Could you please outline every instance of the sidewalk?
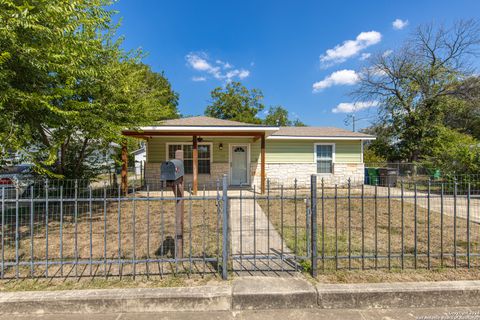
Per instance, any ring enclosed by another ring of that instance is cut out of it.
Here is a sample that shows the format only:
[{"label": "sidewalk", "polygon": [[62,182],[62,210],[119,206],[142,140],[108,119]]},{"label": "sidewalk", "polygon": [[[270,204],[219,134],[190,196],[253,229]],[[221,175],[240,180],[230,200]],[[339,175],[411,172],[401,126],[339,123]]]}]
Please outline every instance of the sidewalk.
[{"label": "sidewalk", "polygon": [[243,277],[221,286],[211,286],[180,288],[92,290],[33,292],[9,292],[0,294],[0,315],[67,314],[117,314],[183,312],[229,312],[251,310],[303,309],[308,310],[356,310],[406,308],[467,308],[480,306],[480,281],[424,282],[379,284],[313,284],[301,278],[291,278]]},{"label": "sidewalk", "polygon": [[[187,312],[164,312],[153,315],[150,313],[120,313],[92,314],[88,315],[88,320],[150,320],[154,319],[159,320],[210,320],[214,319],[223,320],[267,320],[290,319],[321,319],[332,320],[336,319],[347,320],[463,320],[480,320],[480,307],[472,307],[468,308],[460,307],[453,308],[398,308],[358,310],[359,309],[292,309],[227,311]],[[0,320],[28,320],[35,319],[62,320],[66,319],[71,320],[81,320],[85,319],[85,314],[69,314],[43,315],[0,315]]]},{"label": "sidewalk", "polygon": [[295,266],[286,262],[287,258],[293,254],[283,240],[280,234],[269,220],[266,214],[258,203],[253,198],[253,192],[248,191],[244,191],[242,199],[231,199],[229,203],[230,224],[231,232],[231,243],[233,270],[241,275],[245,272],[250,274],[252,271],[267,272],[274,270],[295,271]]},{"label": "sidewalk", "polygon": [[[466,219],[468,210],[467,197],[464,195],[458,195],[454,200],[454,196],[450,194],[443,195],[443,205],[440,196],[441,195],[432,193],[430,196],[430,209],[432,213],[434,212],[440,214],[442,211],[444,215],[452,217],[457,216],[457,217]],[[470,211],[469,213],[471,222],[480,223],[480,200],[477,196],[470,199]],[[428,193],[424,191],[417,191],[416,195],[417,197],[416,205],[428,210]],[[410,190],[404,190],[404,201],[411,204],[415,204],[415,192]],[[390,195],[395,198],[395,200],[400,201],[401,193],[401,189],[397,187],[390,187]],[[388,187],[377,187],[377,195],[380,197],[384,197],[388,196]],[[365,185],[365,193],[372,197],[375,189],[374,186],[369,186]]]}]

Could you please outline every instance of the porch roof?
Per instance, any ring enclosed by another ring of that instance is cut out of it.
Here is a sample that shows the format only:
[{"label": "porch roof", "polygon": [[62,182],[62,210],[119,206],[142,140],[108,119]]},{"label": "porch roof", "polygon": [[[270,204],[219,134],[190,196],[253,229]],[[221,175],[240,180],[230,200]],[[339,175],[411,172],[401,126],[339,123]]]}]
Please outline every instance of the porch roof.
[{"label": "porch roof", "polygon": [[333,127],[287,127],[267,126],[259,124],[252,124],[235,121],[219,119],[203,116],[167,120],[163,121],[157,125],[140,127],[136,129],[122,131],[123,135],[141,138],[147,138],[155,136],[190,136],[194,135],[211,136],[264,136],[268,139],[323,140],[375,140],[374,136],[366,134]]},{"label": "porch roof", "polygon": [[218,136],[269,136],[280,129],[279,127],[245,123],[202,116],[197,117],[183,118],[164,121],[157,125],[140,127],[133,130],[123,130],[121,134],[128,136],[140,137],[163,136],[183,136],[187,135]]}]

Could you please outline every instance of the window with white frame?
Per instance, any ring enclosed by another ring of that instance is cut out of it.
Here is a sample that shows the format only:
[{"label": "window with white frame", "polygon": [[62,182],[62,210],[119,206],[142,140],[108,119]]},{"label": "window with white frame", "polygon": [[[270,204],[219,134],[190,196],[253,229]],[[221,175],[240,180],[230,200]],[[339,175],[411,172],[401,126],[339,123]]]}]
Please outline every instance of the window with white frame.
[{"label": "window with white frame", "polygon": [[[174,144],[168,144],[168,159],[175,159],[175,151],[179,150],[183,150],[184,154],[184,166],[185,174],[193,174],[193,148],[192,144],[187,144],[178,143]],[[211,166],[211,144],[198,144],[198,174],[210,174]]]},{"label": "window with white frame", "polygon": [[324,174],[333,173],[334,149],[334,144],[316,144],[315,149],[317,168],[317,173]]}]

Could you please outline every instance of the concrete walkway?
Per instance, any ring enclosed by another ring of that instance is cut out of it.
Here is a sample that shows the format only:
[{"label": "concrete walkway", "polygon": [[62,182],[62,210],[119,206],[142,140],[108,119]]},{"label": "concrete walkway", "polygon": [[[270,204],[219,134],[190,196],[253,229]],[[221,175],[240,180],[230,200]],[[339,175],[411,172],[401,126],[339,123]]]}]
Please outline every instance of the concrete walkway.
[{"label": "concrete walkway", "polygon": [[[229,205],[231,236],[231,249],[233,264],[233,270],[238,273],[246,272],[293,271],[298,270],[298,266],[295,265],[292,260],[292,251],[287,247],[280,234],[271,223],[259,204],[253,198],[253,192],[243,190],[241,199],[231,199]],[[239,197],[241,193],[236,193]]]},{"label": "concrete walkway", "polygon": [[[455,200],[452,194],[445,194],[443,197],[443,211],[442,208],[442,202],[440,194],[435,193],[431,193],[430,198],[430,211],[438,213],[444,212],[442,214],[453,217],[456,213],[457,217],[466,219],[468,210],[469,209],[470,222],[480,223],[480,200],[477,195],[470,198],[470,205],[468,205],[467,197],[464,195],[458,195]],[[423,191],[417,191],[417,206],[428,210],[428,193]],[[404,190],[404,202],[414,204],[415,202],[415,191]],[[392,187],[390,190],[390,194],[395,200],[400,201],[401,199],[401,188]],[[377,195],[383,197],[388,195],[388,187],[377,187]],[[365,186],[365,193],[370,196],[374,194],[375,187],[371,186]]]}]

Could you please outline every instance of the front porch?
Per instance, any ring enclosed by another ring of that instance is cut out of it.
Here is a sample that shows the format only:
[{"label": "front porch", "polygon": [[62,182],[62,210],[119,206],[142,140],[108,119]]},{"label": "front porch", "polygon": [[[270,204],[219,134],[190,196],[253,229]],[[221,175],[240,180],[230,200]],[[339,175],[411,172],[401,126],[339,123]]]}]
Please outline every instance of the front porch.
[{"label": "front porch", "polygon": [[[176,150],[182,150],[184,155],[185,181],[187,186],[190,185],[194,195],[198,194],[199,189],[206,185],[213,189],[216,182],[221,180],[224,175],[228,176],[229,185],[235,187],[246,187],[255,186],[263,194],[266,189],[266,136],[279,128],[256,126],[232,127],[228,127],[205,130],[205,127],[189,127],[177,128],[173,131],[163,127],[154,127],[154,130],[131,131],[123,131],[123,135],[147,140],[147,153],[145,171],[145,179],[154,184],[160,182],[160,167],[162,162],[174,158]],[[126,174],[128,159],[128,151],[125,146],[122,150],[123,165],[122,170],[122,190],[128,190],[128,182],[126,178]]]}]

